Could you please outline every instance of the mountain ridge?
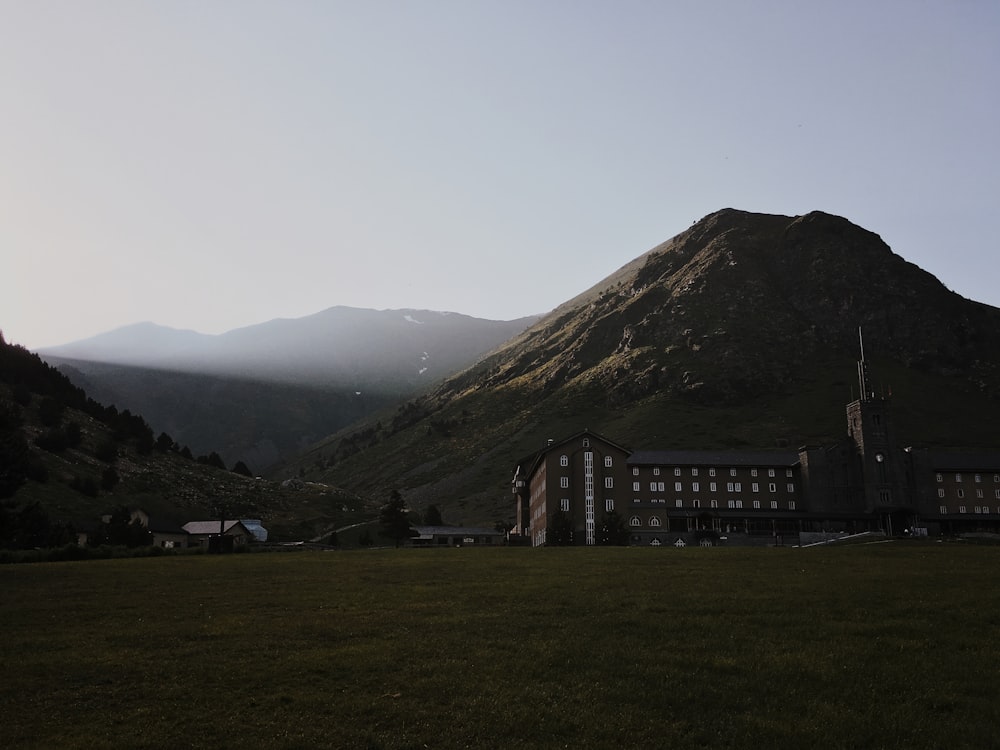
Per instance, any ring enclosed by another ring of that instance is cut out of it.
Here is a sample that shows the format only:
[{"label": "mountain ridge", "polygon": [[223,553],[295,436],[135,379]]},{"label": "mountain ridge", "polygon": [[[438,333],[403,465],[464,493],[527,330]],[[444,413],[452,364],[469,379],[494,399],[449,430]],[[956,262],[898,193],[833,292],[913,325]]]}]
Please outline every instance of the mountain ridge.
[{"label": "mountain ridge", "polygon": [[[533,318],[494,322],[460,314],[415,309],[381,310],[336,306],[304,318],[277,319],[212,336],[144,324],[131,325],[76,344],[40,350],[39,355],[103,401],[143,414],[152,426],[199,451],[218,450],[229,463],[242,460],[257,471],[380,408],[428,389],[447,375],[473,364],[477,358],[531,323]],[[94,351],[105,359],[85,358]]]},{"label": "mountain ridge", "polygon": [[[414,377],[428,371],[422,364],[433,355],[422,348],[430,343],[443,351],[441,368],[434,367],[438,376],[454,371],[456,362],[467,365],[469,349],[482,353],[503,338],[527,326],[537,318],[533,316],[506,321],[485,320],[457,313],[405,308],[378,310],[345,306],[334,306],[300,318],[277,318],[215,334],[206,334],[145,322],[123,326],[86,339],[36,350],[43,359],[89,361],[190,372],[235,375],[300,383],[306,380],[320,382],[331,377],[344,377],[348,372],[338,361],[357,361],[372,356],[371,348],[360,345],[368,338],[389,339],[412,359]],[[426,330],[400,332],[399,321],[424,326]],[[396,365],[384,353],[378,357],[381,366]],[[472,339],[480,336],[487,343],[477,346]],[[288,358],[286,362],[275,362],[282,357]]]},{"label": "mountain ridge", "polygon": [[877,234],[836,216],[818,211],[795,217],[723,209],[708,216],[619,269],[406,407],[419,416],[402,431],[383,428],[360,453],[341,450],[350,433],[322,441],[284,470],[308,467],[306,474],[374,496],[389,492],[388,482],[369,471],[375,455],[384,475],[401,477],[399,488],[412,503],[461,504],[463,520],[480,522],[505,513],[505,473],[514,460],[555,437],[588,427],[635,448],[769,447],[835,440],[843,429],[843,406],[852,396],[860,326],[870,360],[909,413],[898,421],[916,441],[943,441],[947,445],[997,440],[979,419],[999,412],[1000,309],[963,299],[925,271],[893,252]]}]

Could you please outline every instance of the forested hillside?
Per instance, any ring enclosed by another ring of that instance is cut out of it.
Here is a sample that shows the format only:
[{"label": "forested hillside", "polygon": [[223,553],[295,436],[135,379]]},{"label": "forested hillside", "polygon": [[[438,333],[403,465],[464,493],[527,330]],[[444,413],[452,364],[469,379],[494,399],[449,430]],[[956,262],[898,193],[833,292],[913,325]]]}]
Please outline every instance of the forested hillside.
[{"label": "forested hillside", "polygon": [[74,531],[98,526],[99,519],[122,508],[141,508],[155,518],[175,523],[219,517],[220,512],[232,517],[259,517],[273,530],[273,538],[312,538],[329,532],[338,525],[356,519],[362,504],[357,496],[298,482],[286,488],[253,477],[243,464],[227,467],[216,451],[196,456],[164,431],[156,435],[142,416],[94,401],[59,372],[23,347],[6,342],[0,334],[0,547],[26,548],[59,545],[76,539]]}]

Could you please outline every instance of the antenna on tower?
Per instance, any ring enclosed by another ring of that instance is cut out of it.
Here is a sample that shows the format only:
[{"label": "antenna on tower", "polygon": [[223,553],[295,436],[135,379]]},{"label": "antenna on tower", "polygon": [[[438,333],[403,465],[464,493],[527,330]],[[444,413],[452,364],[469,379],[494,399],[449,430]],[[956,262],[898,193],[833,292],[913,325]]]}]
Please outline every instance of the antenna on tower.
[{"label": "antenna on tower", "polygon": [[875,396],[870,389],[869,381],[870,377],[864,355],[863,335],[861,325],[858,329],[860,352],[860,359],[858,362],[859,385],[861,393],[860,401],[866,401]]}]

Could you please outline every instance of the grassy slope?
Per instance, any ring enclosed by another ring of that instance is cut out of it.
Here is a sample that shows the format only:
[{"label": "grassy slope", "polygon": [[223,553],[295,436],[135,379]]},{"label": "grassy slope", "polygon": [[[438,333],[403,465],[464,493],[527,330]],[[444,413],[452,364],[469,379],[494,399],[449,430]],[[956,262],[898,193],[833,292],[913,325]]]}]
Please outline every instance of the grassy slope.
[{"label": "grassy slope", "polygon": [[[25,481],[10,500],[22,506],[37,500],[53,520],[73,522],[78,528],[86,528],[120,505],[143,509],[155,519],[182,522],[218,518],[220,504],[224,504],[230,517],[261,518],[272,542],[309,539],[328,533],[335,528],[360,521],[371,516],[357,495],[326,486],[306,485],[298,489],[283,488],[274,482],[260,481],[184,459],[174,452],[153,451],[139,456],[132,445],[124,442],[116,444],[118,454],[112,464],[95,457],[98,444],[109,440],[111,433],[106,426],[79,411],[67,409],[64,420],[79,424],[84,438],[78,448],[52,453],[31,445],[32,456],[49,471],[47,482]],[[116,487],[92,497],[71,488],[69,484],[73,477],[89,478],[99,484],[102,472],[111,464],[122,479]],[[25,435],[31,440],[42,430],[40,424],[28,422]],[[33,408],[24,411],[32,417]]]},{"label": "grassy slope", "polygon": [[[832,362],[816,362],[802,372],[799,386],[735,406],[711,407],[660,393],[623,409],[610,408],[601,385],[583,379],[547,398],[517,383],[492,390],[471,388],[428,418],[401,432],[380,438],[377,444],[321,472],[314,468],[335,450],[336,438],[324,441],[278,471],[277,476],[294,476],[301,467],[309,477],[383,501],[391,489],[400,489],[411,506],[419,509],[435,502],[449,522],[479,524],[514,518],[508,485],[516,461],[545,445],[547,437],[559,439],[588,427],[631,448],[774,448],[780,445],[795,449],[804,444],[829,444],[845,435],[844,405],[858,396],[853,362],[846,358]],[[970,385],[884,362],[873,363],[879,389],[892,393],[897,433],[903,445],[946,447],[975,446],[1000,449],[993,425],[1000,420],[1000,400],[974,391]],[[429,428],[430,418],[452,423],[449,436]]]},{"label": "grassy slope", "polygon": [[187,747],[628,747],[989,747],[1000,686],[990,633],[1000,618],[998,548],[896,543],[861,547],[800,550],[463,549],[186,557],[0,567],[0,663],[7,665],[0,690],[5,746],[14,748]]}]

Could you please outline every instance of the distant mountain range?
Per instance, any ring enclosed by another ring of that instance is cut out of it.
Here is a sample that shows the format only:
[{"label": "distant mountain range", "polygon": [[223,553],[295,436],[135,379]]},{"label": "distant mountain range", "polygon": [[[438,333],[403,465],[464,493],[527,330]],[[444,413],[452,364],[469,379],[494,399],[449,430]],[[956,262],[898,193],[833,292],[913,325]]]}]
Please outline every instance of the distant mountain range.
[{"label": "distant mountain range", "polygon": [[791,447],[834,440],[845,433],[844,405],[857,396],[856,361],[859,356],[859,327],[863,328],[867,359],[882,393],[892,393],[900,439],[934,446],[999,446],[995,425],[1000,419],[1000,309],[961,298],[927,273],[894,253],[878,236],[842,218],[819,212],[797,217],[756,214],[728,209],[712,214],[563,305],[474,365],[400,408],[395,415],[329,438],[275,472],[276,477],[297,472],[377,498],[396,488],[416,507],[433,502],[448,518],[474,523],[510,517],[509,473],[515,461],[546,442],[588,427],[632,448]]},{"label": "distant mountain range", "polygon": [[142,414],[156,431],[163,431],[195,452],[218,451],[229,464],[242,459],[256,471],[389,404],[396,403],[438,383],[444,377],[472,364],[481,356],[529,326],[536,318],[502,321],[483,320],[459,314],[418,310],[374,310],[335,307],[305,318],[275,320],[213,336],[144,323],[124,327],[85,340],[39,350],[38,354],[98,401]]},{"label": "distant mountain range", "polygon": [[[515,462],[555,439],[587,427],[633,449],[776,447],[833,442],[846,432],[844,404],[857,397],[858,328],[862,329],[874,388],[892,397],[899,442],[916,446],[1000,448],[1000,309],[962,298],[896,254],[874,233],[821,211],[797,217],[757,214],[727,209],[710,215],[539,319],[501,323],[420,311],[365,311],[338,307],[300,321],[276,321],[214,337],[142,325],[43,353],[95,399],[132,410],[197,453],[218,449],[229,465],[247,455],[255,472],[279,458],[267,476],[320,482],[377,507],[396,489],[417,511],[435,503],[448,522],[480,524],[513,518],[509,476]],[[282,501],[288,527],[295,523],[294,499]],[[311,517],[311,506],[299,509],[303,519]]]},{"label": "distant mountain range", "polygon": [[476,358],[534,323],[537,316],[510,321],[485,320],[459,314],[424,310],[375,310],[336,306],[310,316],[294,319],[277,319],[215,335],[174,329],[146,322],[120,328],[84,340],[37,350],[45,360],[74,360],[133,366],[157,370],[241,377],[302,385],[343,386],[399,393],[428,385],[474,362]]}]

